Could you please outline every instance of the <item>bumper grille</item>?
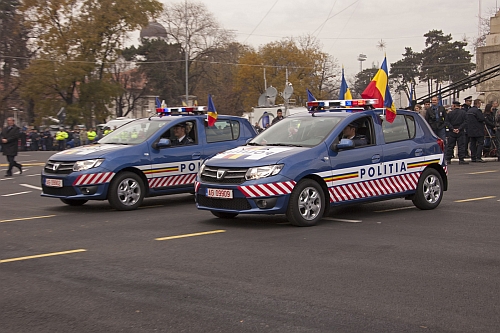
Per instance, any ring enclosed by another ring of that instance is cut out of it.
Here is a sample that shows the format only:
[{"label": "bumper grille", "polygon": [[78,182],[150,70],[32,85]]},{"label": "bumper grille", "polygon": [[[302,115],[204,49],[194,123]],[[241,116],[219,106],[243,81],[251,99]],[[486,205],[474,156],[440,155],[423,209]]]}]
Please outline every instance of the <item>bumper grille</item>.
[{"label": "bumper grille", "polygon": [[[201,180],[205,182],[211,183],[226,184],[240,184],[245,182],[245,175],[248,169],[249,168],[222,168],[205,166],[204,170],[201,176]],[[225,171],[223,178],[217,179],[217,171]]]},{"label": "bumper grille", "polygon": [[68,186],[60,188],[48,187],[44,185],[42,185],[42,189],[44,194],[59,196],[72,196],[77,195],[77,193],[73,187]]},{"label": "bumper grille", "polygon": [[197,201],[199,205],[204,207],[221,209],[234,210],[247,210],[252,209],[247,199],[245,198],[221,199],[217,199],[209,198],[205,196],[197,194]]},{"label": "bumper grille", "polygon": [[73,172],[73,167],[75,163],[76,162],[62,162],[49,160],[46,164],[44,168],[44,172],[48,174],[69,174]]}]

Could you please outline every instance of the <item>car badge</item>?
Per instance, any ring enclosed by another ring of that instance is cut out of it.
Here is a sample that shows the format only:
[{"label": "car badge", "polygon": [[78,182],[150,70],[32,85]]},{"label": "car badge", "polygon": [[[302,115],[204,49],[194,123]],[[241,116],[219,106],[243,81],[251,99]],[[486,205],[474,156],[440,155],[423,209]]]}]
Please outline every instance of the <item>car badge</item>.
[{"label": "car badge", "polygon": [[219,180],[223,178],[226,172],[226,170],[217,170],[217,180]]},{"label": "car badge", "polygon": [[55,163],[52,168],[53,171],[57,171],[60,165],[60,163]]}]

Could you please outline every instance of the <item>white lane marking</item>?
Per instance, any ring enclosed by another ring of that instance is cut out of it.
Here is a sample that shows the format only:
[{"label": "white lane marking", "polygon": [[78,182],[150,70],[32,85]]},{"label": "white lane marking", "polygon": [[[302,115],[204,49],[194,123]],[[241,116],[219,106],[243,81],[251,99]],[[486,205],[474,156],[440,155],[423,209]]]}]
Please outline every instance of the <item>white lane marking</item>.
[{"label": "white lane marking", "polygon": [[466,173],[470,175],[482,174],[491,173],[495,173],[499,171],[497,170],[491,170],[489,171],[482,171],[478,172]]},{"label": "white lane marking", "polygon": [[325,217],[321,219],[324,220],[328,220],[340,222],[353,223],[360,223],[363,221],[361,220],[357,220],[343,219],[335,218]]},{"label": "white lane marking", "polygon": [[487,197],[482,197],[466,199],[458,200],[457,200],[453,202],[459,203],[475,201],[482,200],[493,199],[497,197],[495,196],[485,196]]},{"label": "white lane marking", "polygon": [[8,180],[12,180],[14,178],[4,178],[0,179],[0,181]]},{"label": "white lane marking", "polygon": [[20,184],[18,185],[33,189],[38,190],[40,190],[41,192],[42,188],[40,187],[28,184]]},{"label": "white lane marking", "polygon": [[1,195],[3,197],[7,197],[20,195],[30,193],[33,191],[24,191],[26,192],[21,192],[9,194]]},{"label": "white lane marking", "polygon": [[407,207],[403,207],[390,209],[375,211],[373,212],[377,213],[387,212],[396,211],[409,209],[413,209],[417,207],[414,206],[409,206]]},{"label": "white lane marking", "polygon": [[40,174],[33,174],[31,175],[26,175],[26,177],[40,177]]}]

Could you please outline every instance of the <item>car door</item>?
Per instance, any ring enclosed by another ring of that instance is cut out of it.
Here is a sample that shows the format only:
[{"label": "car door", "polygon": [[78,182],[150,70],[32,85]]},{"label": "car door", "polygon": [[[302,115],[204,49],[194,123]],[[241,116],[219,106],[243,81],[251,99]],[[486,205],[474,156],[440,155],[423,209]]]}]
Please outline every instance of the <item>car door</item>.
[{"label": "car door", "polygon": [[234,148],[241,144],[237,141],[242,133],[242,124],[236,119],[234,119],[219,117],[216,121],[214,125],[205,127],[205,134],[204,139],[206,143],[204,147],[204,158],[209,158],[220,152]]},{"label": "car door", "polygon": [[372,116],[368,116],[356,120],[361,125],[357,130],[357,134],[362,131],[367,140],[367,144],[349,149],[340,150],[330,149],[330,161],[332,169],[332,176],[328,185],[332,204],[367,200],[374,196],[382,194],[378,190],[378,179],[380,175],[382,164],[382,147],[377,141],[375,133],[375,127]]},{"label": "car door", "polygon": [[[150,189],[154,191],[178,191],[182,189],[189,188],[193,186],[203,153],[203,147],[199,139],[199,126],[196,119],[192,119],[172,124],[164,130],[160,138],[170,140],[170,145],[158,149],[152,146],[150,151],[151,169],[144,172],[147,176]],[[175,138],[173,127],[180,123],[189,124],[186,127],[186,135],[190,137],[192,142],[181,145],[175,145]]]},{"label": "car door", "polygon": [[408,115],[398,114],[392,123],[384,121],[382,125],[382,132],[385,143],[383,146],[383,169],[386,176],[385,182],[388,188],[387,194],[403,193],[416,189],[418,183],[419,171],[423,162],[425,161],[424,150],[424,146],[417,141],[416,134],[416,126],[415,117]]}]

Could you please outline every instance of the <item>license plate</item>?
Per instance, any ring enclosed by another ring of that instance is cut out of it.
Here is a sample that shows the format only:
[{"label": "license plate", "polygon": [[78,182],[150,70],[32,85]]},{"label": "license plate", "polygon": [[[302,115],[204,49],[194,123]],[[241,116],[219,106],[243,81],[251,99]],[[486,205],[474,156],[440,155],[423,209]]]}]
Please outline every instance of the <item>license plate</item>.
[{"label": "license plate", "polygon": [[232,199],[233,197],[233,191],[231,190],[223,189],[207,188],[206,192],[206,196],[209,197],[213,198]]},{"label": "license plate", "polygon": [[59,179],[53,179],[47,178],[45,181],[45,185],[49,187],[63,187],[63,180]]}]

